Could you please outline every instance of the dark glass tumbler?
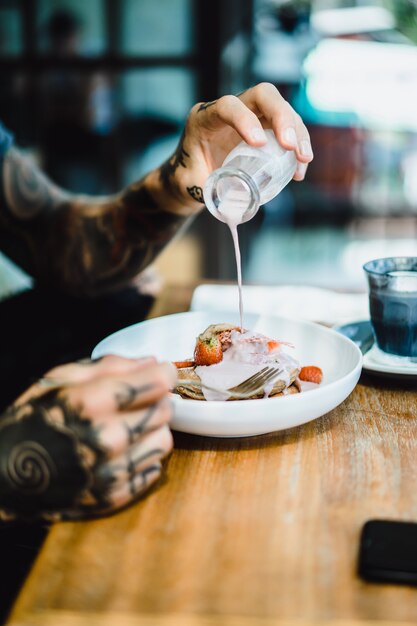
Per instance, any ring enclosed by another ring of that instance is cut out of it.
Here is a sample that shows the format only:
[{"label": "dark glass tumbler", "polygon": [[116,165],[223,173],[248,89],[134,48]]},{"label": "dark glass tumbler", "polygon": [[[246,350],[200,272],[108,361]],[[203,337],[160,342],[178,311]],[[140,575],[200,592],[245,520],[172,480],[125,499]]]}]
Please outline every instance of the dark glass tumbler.
[{"label": "dark glass tumbler", "polygon": [[417,357],[417,257],[391,257],[369,261],[363,267],[367,277],[369,286],[369,293],[370,315],[377,343],[380,349],[387,353],[405,357]]}]

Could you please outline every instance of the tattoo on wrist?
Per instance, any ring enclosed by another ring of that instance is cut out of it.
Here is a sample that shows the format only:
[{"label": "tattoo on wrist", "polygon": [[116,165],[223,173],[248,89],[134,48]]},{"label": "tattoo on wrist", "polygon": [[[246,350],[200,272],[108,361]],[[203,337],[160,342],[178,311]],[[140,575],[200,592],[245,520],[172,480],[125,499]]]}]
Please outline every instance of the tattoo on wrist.
[{"label": "tattoo on wrist", "polygon": [[190,157],[189,153],[184,149],[185,131],[183,132],[175,152],[172,157],[163,164],[160,169],[160,179],[165,188],[169,188],[171,182],[171,178],[176,171],[180,166],[186,168],[186,159]]},{"label": "tattoo on wrist", "polygon": [[213,101],[202,103],[198,109],[197,112],[198,113],[207,109],[212,106],[216,104],[217,100],[213,100]]},{"label": "tattoo on wrist", "polygon": [[199,186],[195,185],[191,187],[187,187],[187,191],[190,196],[195,200],[203,204],[204,204],[203,189]]}]

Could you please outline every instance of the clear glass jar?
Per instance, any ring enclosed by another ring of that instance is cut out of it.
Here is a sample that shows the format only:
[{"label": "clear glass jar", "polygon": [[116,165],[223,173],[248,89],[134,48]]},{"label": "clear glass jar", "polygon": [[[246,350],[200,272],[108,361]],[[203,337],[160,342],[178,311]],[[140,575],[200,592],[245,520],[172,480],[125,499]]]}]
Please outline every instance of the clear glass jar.
[{"label": "clear glass jar", "polygon": [[251,219],[256,213],[260,205],[264,204],[276,196],[289,182],[293,177],[297,164],[295,153],[282,148],[276,139],[272,130],[266,130],[267,142],[264,146],[257,148],[250,146],[244,142],[240,143],[228,154],[221,167],[212,172],[205,184],[203,191],[205,203],[209,211],[218,219],[224,222],[243,223]]}]

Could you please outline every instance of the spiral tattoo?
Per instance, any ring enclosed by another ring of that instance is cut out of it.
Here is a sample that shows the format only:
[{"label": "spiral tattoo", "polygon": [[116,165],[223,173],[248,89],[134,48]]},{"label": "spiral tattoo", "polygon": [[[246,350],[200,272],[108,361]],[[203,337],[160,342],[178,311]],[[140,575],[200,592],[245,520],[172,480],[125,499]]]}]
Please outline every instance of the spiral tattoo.
[{"label": "spiral tattoo", "polygon": [[7,473],[11,484],[13,484],[17,490],[34,494],[42,494],[47,490],[50,484],[52,475],[56,475],[56,466],[46,449],[41,445],[34,441],[26,441],[17,445],[11,450],[7,463]]},{"label": "spiral tattoo", "polygon": [[99,444],[99,436],[90,419],[82,415],[81,409],[69,404],[59,390],[54,389],[19,406],[11,406],[0,421],[0,508],[5,514],[17,517],[60,516],[67,510],[84,511],[86,506],[92,514],[109,507],[111,490],[115,480],[114,476],[106,476],[99,480],[95,479],[96,468],[101,465],[105,457],[105,452]]}]

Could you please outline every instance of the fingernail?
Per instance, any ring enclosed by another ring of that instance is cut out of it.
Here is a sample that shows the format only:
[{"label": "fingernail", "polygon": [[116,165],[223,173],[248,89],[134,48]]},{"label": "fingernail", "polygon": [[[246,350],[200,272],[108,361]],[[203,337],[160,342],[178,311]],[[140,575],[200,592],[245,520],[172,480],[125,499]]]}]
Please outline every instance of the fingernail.
[{"label": "fingernail", "polygon": [[296,148],[298,144],[297,137],[295,130],[293,127],[289,127],[283,132],[283,137],[286,143]]},{"label": "fingernail", "polygon": [[252,128],[251,133],[252,138],[256,141],[266,141],[267,139],[266,135],[263,129],[259,127],[256,127]]},{"label": "fingernail", "polygon": [[300,144],[300,150],[302,155],[308,157],[313,157],[313,153],[312,149],[311,144],[308,140],[302,140]]},{"label": "fingernail", "polygon": [[307,168],[307,164],[303,163],[298,163],[296,170],[296,174],[301,177],[304,178]]}]

